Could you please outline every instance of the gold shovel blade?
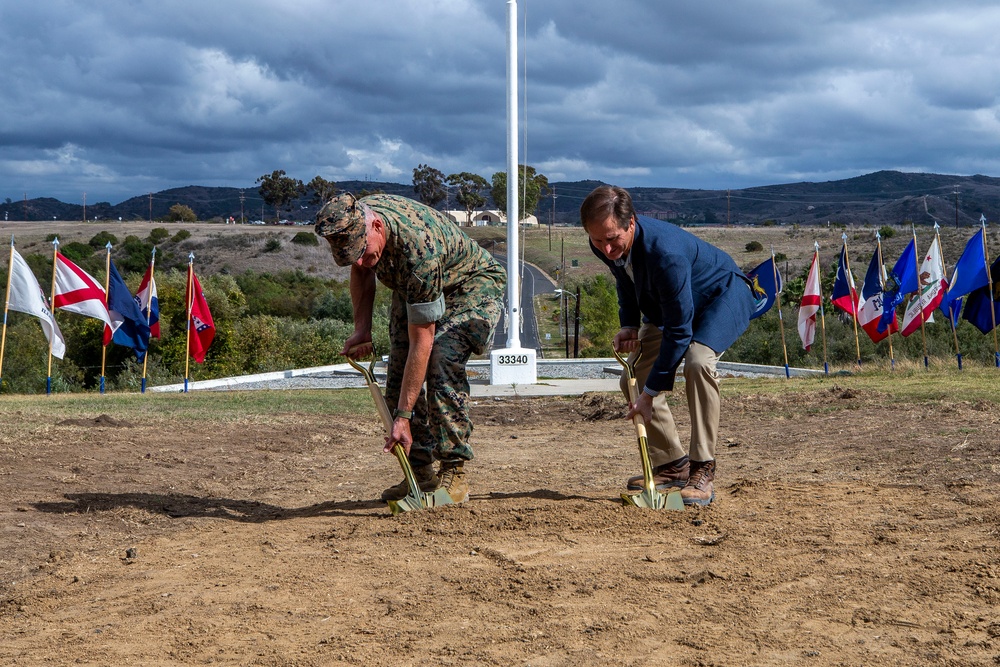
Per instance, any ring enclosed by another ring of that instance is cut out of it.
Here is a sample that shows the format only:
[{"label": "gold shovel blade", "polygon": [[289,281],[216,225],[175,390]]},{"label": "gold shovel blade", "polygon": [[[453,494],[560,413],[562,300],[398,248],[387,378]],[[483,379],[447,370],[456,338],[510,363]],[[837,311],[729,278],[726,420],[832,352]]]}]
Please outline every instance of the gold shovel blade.
[{"label": "gold shovel blade", "polygon": [[440,488],[432,492],[424,492],[420,490],[408,459],[401,446],[397,444],[392,450],[401,467],[409,489],[408,493],[403,499],[396,501],[391,500],[387,502],[393,515],[408,511],[424,509],[454,503],[446,489]]},{"label": "gold shovel blade", "polygon": [[657,509],[678,510],[683,511],[685,507],[679,491],[675,490],[668,493],[662,493],[658,491],[649,491],[645,490],[635,494],[630,494],[624,493],[620,495],[625,505],[642,508],[653,509]]},{"label": "gold shovel blade", "polygon": [[419,495],[415,495],[412,490],[407,496],[402,499],[397,501],[391,500],[387,502],[392,514],[396,515],[406,511],[426,509],[450,504],[454,504],[452,498],[446,489],[440,488],[432,492],[418,492]]}]

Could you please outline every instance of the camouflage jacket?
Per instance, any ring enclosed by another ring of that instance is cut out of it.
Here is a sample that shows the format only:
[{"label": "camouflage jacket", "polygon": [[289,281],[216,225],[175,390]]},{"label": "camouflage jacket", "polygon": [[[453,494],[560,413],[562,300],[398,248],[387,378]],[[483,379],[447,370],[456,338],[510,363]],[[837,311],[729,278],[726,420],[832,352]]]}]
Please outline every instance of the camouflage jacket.
[{"label": "camouflage jacket", "polygon": [[386,225],[386,245],[379,261],[374,268],[377,278],[406,302],[409,321],[414,324],[436,322],[449,309],[473,306],[487,298],[494,299],[502,297],[506,276],[504,269],[487,251],[461,231],[457,224],[443,214],[419,202],[395,195],[376,194],[365,197],[361,200],[379,215]]}]

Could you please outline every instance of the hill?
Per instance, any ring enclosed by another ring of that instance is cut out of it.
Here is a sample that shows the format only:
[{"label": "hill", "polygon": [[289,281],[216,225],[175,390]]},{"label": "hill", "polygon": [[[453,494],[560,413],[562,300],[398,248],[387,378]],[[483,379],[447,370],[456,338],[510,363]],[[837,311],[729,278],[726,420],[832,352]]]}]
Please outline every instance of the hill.
[{"label": "hill", "polygon": [[[853,178],[819,183],[806,182],[728,190],[707,190],[660,187],[629,188],[641,213],[687,225],[736,224],[824,224],[828,222],[864,225],[905,224],[930,225],[935,221],[951,226],[977,225],[982,214],[992,221],[1000,220],[1000,178],[881,171]],[[145,221],[164,219],[173,204],[187,205],[204,221],[275,219],[275,212],[264,205],[256,187],[240,188],[191,186],[135,196],[116,205],[106,202],[88,203],[65,203],[50,197],[0,202],[0,213],[6,221],[80,220]],[[552,191],[541,200],[536,214],[543,223],[577,224],[579,205],[599,181],[551,182]],[[338,181],[338,189],[351,192],[377,191],[413,197],[413,185],[371,181]],[[319,206],[310,192],[279,213],[280,217],[301,221],[314,219]]]}]

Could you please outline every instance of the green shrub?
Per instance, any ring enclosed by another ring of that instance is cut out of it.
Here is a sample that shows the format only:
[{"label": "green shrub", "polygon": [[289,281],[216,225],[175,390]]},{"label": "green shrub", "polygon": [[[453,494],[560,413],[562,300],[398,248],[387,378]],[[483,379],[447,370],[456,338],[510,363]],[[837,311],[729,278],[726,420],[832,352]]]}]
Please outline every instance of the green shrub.
[{"label": "green shrub", "polygon": [[282,247],[282,244],[279,238],[271,238],[266,241],[262,252],[273,252],[280,251]]},{"label": "green shrub", "polygon": [[105,248],[109,242],[114,246],[118,244],[118,240],[115,235],[107,231],[102,230],[92,237],[88,243],[92,248],[97,249]]},{"label": "green shrub", "polygon": [[147,240],[152,244],[157,244],[170,237],[170,233],[166,228],[158,227],[151,230]]},{"label": "green shrub", "polygon": [[295,234],[291,241],[296,244],[310,246],[318,246],[319,242],[317,237],[314,233],[302,231]]},{"label": "green shrub", "polygon": [[94,254],[95,250],[90,245],[74,241],[66,244],[60,247],[60,253],[75,263],[81,262]]},{"label": "green shrub", "polygon": [[758,252],[763,250],[763,245],[758,241],[751,241],[745,245],[745,250],[748,252]]},{"label": "green shrub", "polygon": [[191,237],[191,232],[185,229],[181,229],[175,234],[171,238],[171,242],[178,243]]},{"label": "green shrub", "polygon": [[894,228],[887,226],[883,226],[879,229],[879,233],[881,237],[887,239],[893,237],[896,233]]}]

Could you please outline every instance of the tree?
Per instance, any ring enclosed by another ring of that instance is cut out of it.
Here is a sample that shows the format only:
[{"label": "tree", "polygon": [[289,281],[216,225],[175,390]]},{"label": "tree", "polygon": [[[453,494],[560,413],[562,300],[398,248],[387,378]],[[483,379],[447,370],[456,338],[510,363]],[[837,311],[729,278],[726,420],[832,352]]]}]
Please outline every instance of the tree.
[{"label": "tree", "polygon": [[413,180],[414,190],[421,201],[431,207],[435,207],[447,198],[447,193],[444,186],[445,176],[441,171],[421,163],[413,172]]},{"label": "tree", "polygon": [[[550,190],[547,178],[543,175],[537,174],[534,167],[519,164],[519,184],[520,216],[522,220],[535,213],[540,198]],[[507,212],[507,172],[496,172],[492,178],[491,195],[499,210],[506,216]]]},{"label": "tree", "polygon": [[456,173],[447,176],[447,183],[458,189],[457,202],[465,209],[467,216],[467,224],[471,225],[471,215],[472,211],[483,206],[486,200],[482,193],[488,188],[489,184],[481,175],[466,172]]},{"label": "tree", "polygon": [[168,215],[168,220],[174,222],[180,221],[183,222],[193,222],[197,221],[197,217],[193,210],[188,206],[177,203],[170,207]]},{"label": "tree", "polygon": [[280,209],[285,208],[292,200],[305,194],[305,187],[301,180],[291,178],[287,176],[284,170],[275,170],[269,175],[263,175],[257,179],[256,183],[260,184],[259,193],[266,204],[275,208],[276,218],[280,218]]},{"label": "tree", "polygon": [[306,189],[313,192],[312,203],[322,206],[336,195],[338,190],[335,183],[327,180],[317,175],[307,184]]}]

